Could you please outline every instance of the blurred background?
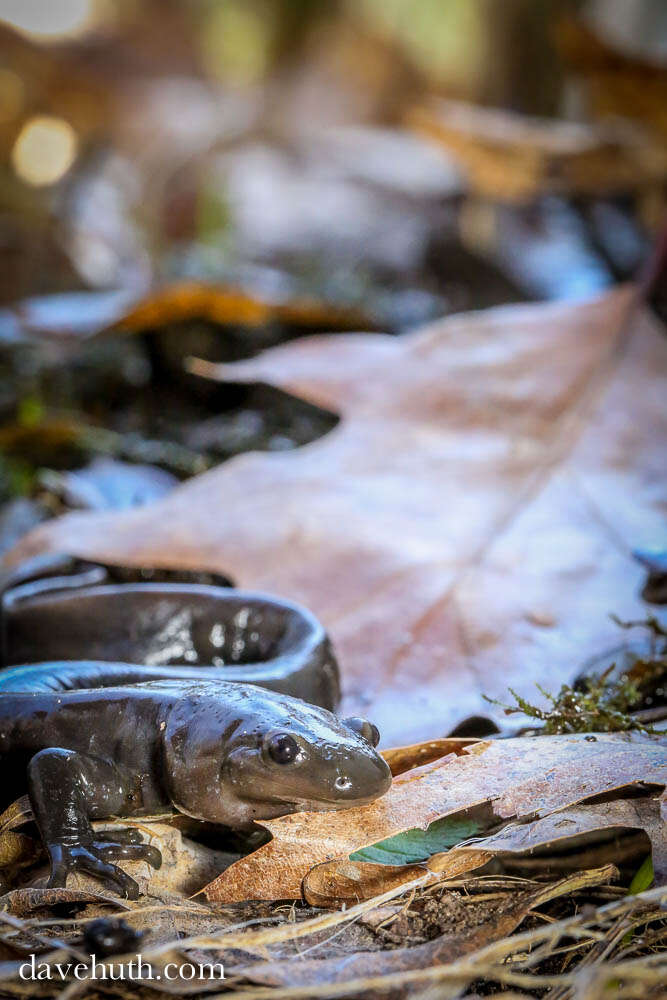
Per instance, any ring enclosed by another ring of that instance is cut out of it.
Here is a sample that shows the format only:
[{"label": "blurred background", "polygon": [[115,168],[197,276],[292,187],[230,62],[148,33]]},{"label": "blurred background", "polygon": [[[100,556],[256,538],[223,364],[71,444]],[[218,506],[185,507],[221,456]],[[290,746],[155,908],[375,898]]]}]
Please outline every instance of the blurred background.
[{"label": "blurred background", "polygon": [[[116,507],[145,502],[189,476],[248,448],[288,449],[313,439],[335,425],[336,418],[265,387],[213,387],[186,371],[189,356],[232,360],[302,333],[351,329],[401,331],[457,311],[521,300],[576,299],[643,273],[662,229],[667,175],[667,4],[659,0],[99,0],[0,0],[0,532],[1,551],[33,524],[71,507]],[[656,286],[653,304],[665,310],[664,290]]]}]

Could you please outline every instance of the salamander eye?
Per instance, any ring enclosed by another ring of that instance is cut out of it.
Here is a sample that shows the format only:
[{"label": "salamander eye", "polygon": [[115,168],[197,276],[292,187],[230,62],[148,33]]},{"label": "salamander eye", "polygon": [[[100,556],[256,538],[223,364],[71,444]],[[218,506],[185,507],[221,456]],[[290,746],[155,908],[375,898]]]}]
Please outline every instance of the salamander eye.
[{"label": "salamander eye", "polygon": [[281,733],[273,736],[268,740],[267,749],[270,757],[278,764],[285,765],[293,762],[297,758],[299,751],[299,747],[295,739],[288,734]]},{"label": "salamander eye", "polygon": [[343,719],[345,725],[364,739],[374,747],[377,747],[380,740],[380,735],[376,726],[365,719],[354,717]]}]

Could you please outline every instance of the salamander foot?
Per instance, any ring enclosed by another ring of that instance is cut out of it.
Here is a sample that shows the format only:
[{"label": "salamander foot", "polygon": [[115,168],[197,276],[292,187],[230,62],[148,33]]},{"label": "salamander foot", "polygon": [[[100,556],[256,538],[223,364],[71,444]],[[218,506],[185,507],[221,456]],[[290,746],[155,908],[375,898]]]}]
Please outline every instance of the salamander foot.
[{"label": "salamander foot", "polygon": [[96,878],[125,898],[137,899],[139,895],[139,887],[136,881],[113,862],[121,859],[132,860],[143,860],[158,870],[163,860],[160,851],[153,846],[142,843],[139,831],[133,830],[113,831],[110,835],[113,839],[96,839],[73,845],[59,842],[47,844],[51,863],[51,874],[47,884],[47,888],[65,887],[68,874],[74,871],[81,871]]}]

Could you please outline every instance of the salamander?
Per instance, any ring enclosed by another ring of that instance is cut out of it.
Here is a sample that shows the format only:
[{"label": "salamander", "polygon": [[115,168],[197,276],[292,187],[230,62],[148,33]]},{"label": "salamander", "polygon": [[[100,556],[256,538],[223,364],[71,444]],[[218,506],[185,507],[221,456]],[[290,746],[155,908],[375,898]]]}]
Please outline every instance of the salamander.
[{"label": "salamander", "polygon": [[[377,750],[378,730],[365,719],[338,719],[332,712],[338,697],[337,665],[321,625],[302,607],[262,595],[197,585],[150,584],[67,587],[32,581],[7,592],[3,608],[4,671],[0,672],[0,763],[3,769],[2,807],[26,791],[51,863],[49,887],[64,886],[71,870],[86,871],[131,899],[138,897],[138,884],[115,863],[123,859],[143,859],[156,868],[162,862],[159,852],[130,829],[107,836],[93,832],[92,821],[119,817],[138,817],[172,808],[198,820],[238,829],[251,828],[256,821],[295,811],[337,809],[370,802],[389,789],[391,771]],[[45,648],[53,651],[54,660],[33,662]]]}]

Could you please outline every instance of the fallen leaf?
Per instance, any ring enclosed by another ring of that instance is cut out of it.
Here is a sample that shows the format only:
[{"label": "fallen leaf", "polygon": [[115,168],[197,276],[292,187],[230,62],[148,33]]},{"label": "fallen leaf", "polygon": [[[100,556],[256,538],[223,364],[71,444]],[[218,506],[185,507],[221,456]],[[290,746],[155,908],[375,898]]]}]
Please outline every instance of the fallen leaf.
[{"label": "fallen leaf", "polygon": [[479,739],[467,738],[444,738],[435,740],[383,750],[382,754],[389,765],[393,776],[396,776],[410,770],[452,753],[459,755],[465,754],[466,748],[480,742]]},{"label": "fallen leaf", "polygon": [[594,117],[602,119],[614,119],[625,118],[646,127],[655,133],[656,143],[664,145],[664,138],[667,134],[667,67],[659,59],[653,59],[634,50],[630,43],[623,49],[607,41],[582,19],[569,12],[558,20],[555,33],[558,46],[571,71],[577,76],[579,85],[584,90],[586,103]]},{"label": "fallen leaf", "polygon": [[148,330],[188,320],[205,320],[218,325],[233,325],[257,327],[273,322],[302,328],[351,329],[366,328],[373,322],[361,310],[347,308],[310,298],[272,299],[253,295],[233,286],[217,286],[195,281],[182,281],[140,294],[134,291],[121,289],[107,292],[73,292],[27,299],[0,314],[3,323],[10,330],[17,322],[19,328],[30,334],[61,336],[66,335],[91,336],[110,330],[130,332]]},{"label": "fallen leaf", "polygon": [[13,868],[18,865],[23,866],[29,864],[39,856],[40,849],[33,839],[24,834],[17,833],[13,831],[5,831],[0,834],[0,870]]},{"label": "fallen leaf", "polygon": [[665,175],[667,160],[664,150],[634,130],[613,125],[594,125],[562,120],[531,118],[508,110],[484,107],[440,99],[411,111],[408,121],[413,128],[436,141],[467,173],[469,184],[475,194],[498,201],[525,202],[548,193],[582,193],[595,194],[635,190],[649,185]]},{"label": "fallen leaf", "polygon": [[24,888],[12,890],[0,897],[0,910],[18,918],[30,917],[35,911],[48,910],[52,907],[70,904],[82,908],[87,904],[93,903],[103,906],[109,906],[116,910],[131,910],[130,905],[121,900],[115,895],[109,895],[99,892],[70,888],[60,887],[51,889],[43,888]]},{"label": "fallen leaf", "polygon": [[644,572],[629,552],[651,546],[664,528],[662,477],[667,420],[663,403],[667,344],[656,321],[637,311],[627,323],[635,292],[622,288],[594,302],[513,307],[454,317],[403,337],[346,335],[298,340],[248,361],[214,368],[218,378],[268,382],[342,414],[342,421],[323,439],[287,454],[245,454],[179,487],[163,501],[132,512],[109,515],[74,514],[35,529],[13,553],[13,561],[50,549],[108,563],[206,569],[226,573],[241,586],[271,591],[309,606],[331,632],[343,670],[344,714],[371,714],[388,745],[440,736],[468,717],[492,715],[500,727],[508,724],[503,714],[485,704],[482,694],[505,699],[508,685],[535,701],[535,681],[554,688],[574,677],[585,660],[619,644],[618,630],[607,616],[642,617],[639,590]]},{"label": "fallen leaf", "polygon": [[[338,860],[316,864],[304,877],[300,893],[309,905],[322,909],[338,909],[376,898],[382,894],[418,880],[422,884],[439,881],[441,877],[427,871],[423,865],[379,865],[371,862],[357,861],[342,858]],[[468,855],[457,871],[451,874],[463,874],[474,867]],[[480,854],[479,865],[483,865],[491,856]]]},{"label": "fallen leaf", "polygon": [[[298,813],[262,823],[274,838],[259,850],[232,865],[204,890],[209,900],[231,902],[247,899],[295,898],[301,896],[303,879],[314,866],[338,858],[349,859],[349,854],[412,828],[426,829],[433,821],[489,802],[495,821],[543,816],[620,787],[637,783],[667,785],[667,757],[664,746],[657,740],[643,737],[607,734],[590,743],[584,736],[521,738],[477,744],[461,756],[450,755],[395,778],[389,792],[374,804],[333,813]],[[476,853],[490,855],[482,845],[473,845],[468,867],[476,867]]]},{"label": "fallen leaf", "polygon": [[413,865],[386,865],[342,859],[318,864],[305,875],[301,889],[303,898],[311,905],[320,908],[338,908],[373,899],[389,890],[398,888],[420,878],[423,884],[457,878],[484,866],[493,856],[492,851],[479,850],[463,851],[454,850],[438,855],[438,872],[423,864]]},{"label": "fallen leaf", "polygon": [[33,819],[33,815],[28,796],[24,795],[10,804],[3,812],[0,816],[0,834],[13,830]]},{"label": "fallen leaf", "polygon": [[[566,841],[581,838],[588,834],[610,829],[640,829],[647,833],[652,844],[657,867],[666,875],[667,851],[667,830],[660,816],[659,801],[650,798],[612,801],[586,805],[579,805],[560,811],[556,811],[531,823],[507,826],[497,833],[472,844],[456,849],[462,851],[488,850],[495,854],[512,853],[521,853],[557,844],[564,850]],[[439,870],[438,858],[431,858],[429,865],[434,871]]]},{"label": "fallen leaf", "polygon": [[8,884],[19,869],[30,866],[39,858],[41,851],[40,845],[31,837],[23,833],[16,833],[16,829],[32,819],[32,812],[26,795],[10,804],[0,816],[0,892],[4,892]]}]

